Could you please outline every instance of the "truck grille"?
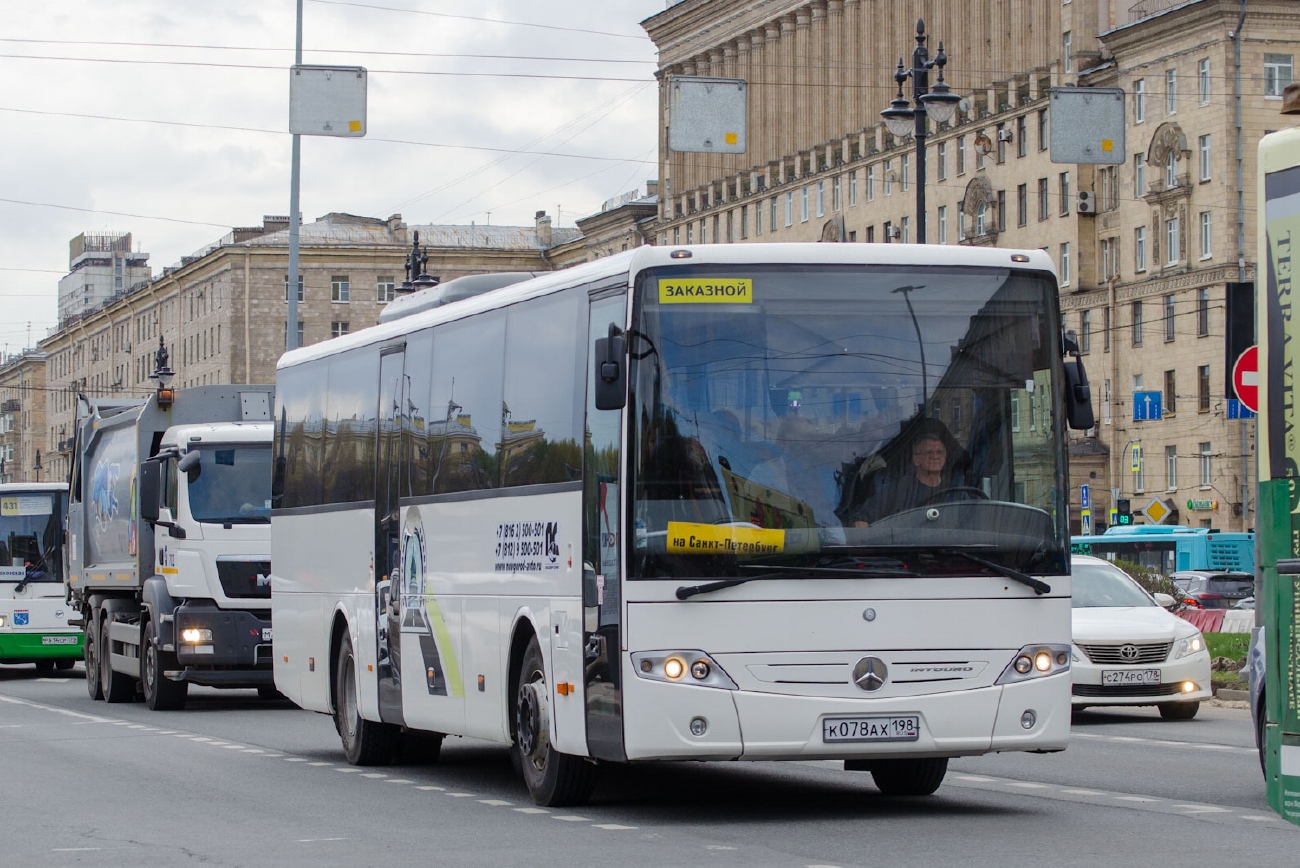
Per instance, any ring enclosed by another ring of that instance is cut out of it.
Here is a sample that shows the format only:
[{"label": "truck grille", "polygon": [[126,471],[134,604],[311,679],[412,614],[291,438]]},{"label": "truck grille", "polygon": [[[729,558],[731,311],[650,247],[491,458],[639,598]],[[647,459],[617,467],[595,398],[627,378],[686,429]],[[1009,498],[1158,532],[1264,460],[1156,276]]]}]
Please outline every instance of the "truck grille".
[{"label": "truck grille", "polygon": [[270,561],[261,561],[217,559],[218,576],[225,594],[228,598],[271,598],[270,574]]},{"label": "truck grille", "polygon": [[[1172,642],[1162,643],[1128,643],[1117,645],[1079,645],[1091,662],[1098,664],[1119,665],[1145,665],[1164,662],[1170,653]],[[1131,649],[1126,653],[1126,649]]]}]

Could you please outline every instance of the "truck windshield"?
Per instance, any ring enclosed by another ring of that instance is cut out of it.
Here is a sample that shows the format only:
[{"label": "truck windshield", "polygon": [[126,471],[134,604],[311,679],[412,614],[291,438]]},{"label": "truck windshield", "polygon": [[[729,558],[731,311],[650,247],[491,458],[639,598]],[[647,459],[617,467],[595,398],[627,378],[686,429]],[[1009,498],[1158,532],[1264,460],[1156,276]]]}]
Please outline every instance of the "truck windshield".
[{"label": "truck windshield", "polygon": [[0,582],[59,582],[63,580],[61,555],[63,514],[66,508],[66,497],[61,491],[37,491],[33,492],[0,492]]},{"label": "truck windshield", "polygon": [[736,576],[762,566],[850,569],[887,560],[897,576],[994,574],[962,554],[1027,572],[1066,573],[1067,542],[1063,426],[1055,400],[1061,375],[1056,288],[1049,275],[1008,269],[952,267],[746,265],[657,269],[639,276],[629,349],[632,357],[633,578]]},{"label": "truck windshield", "polygon": [[202,446],[200,464],[188,471],[188,487],[190,510],[195,520],[204,523],[270,523],[271,473],[271,447],[267,445]]}]

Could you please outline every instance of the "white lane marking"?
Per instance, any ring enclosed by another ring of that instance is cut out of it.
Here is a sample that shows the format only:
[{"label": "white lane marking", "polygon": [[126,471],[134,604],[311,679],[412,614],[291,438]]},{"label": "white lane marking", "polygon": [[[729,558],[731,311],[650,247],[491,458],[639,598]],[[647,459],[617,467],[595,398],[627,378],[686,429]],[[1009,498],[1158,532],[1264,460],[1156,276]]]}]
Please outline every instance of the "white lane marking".
[{"label": "white lane marking", "polygon": [[1129,801],[1141,803],[1151,803],[1162,802],[1162,799],[1142,796],[1125,795],[1115,796],[1116,800]]},{"label": "white lane marking", "polygon": [[86,714],[57,707],[42,704],[0,694],[0,702],[4,702],[68,716],[87,722],[102,723],[111,723],[117,725],[127,723],[124,721],[118,721],[100,716]]},{"label": "white lane marking", "polygon": [[372,779],[378,779],[387,778],[388,775],[381,773],[363,773],[361,776],[365,778]]},{"label": "white lane marking", "polygon": [[595,829],[596,828],[607,830],[636,830],[638,827],[616,824],[594,824]]},{"label": "white lane marking", "polygon": [[496,799],[484,799],[478,801],[483,804],[491,806],[510,806],[514,803],[508,801]]},{"label": "white lane marking", "polygon": [[475,793],[461,792],[448,792],[447,795],[454,798],[464,798],[469,797],[471,798],[475,796]]},{"label": "white lane marking", "polygon": [[64,684],[69,683],[70,679],[66,678],[40,677],[33,680],[38,683],[47,683]]},{"label": "white lane marking", "polygon": [[251,748],[245,748],[242,752],[253,754],[260,754],[265,752],[261,749]]},{"label": "white lane marking", "polygon": [[389,779],[384,782],[392,784],[410,784],[415,783],[409,779]]},{"label": "white lane marking", "polygon": [[416,789],[426,791],[445,791],[445,788],[438,786],[430,786],[426,785],[416,787]]},{"label": "white lane marking", "polygon": [[1256,753],[1256,748],[1198,742],[1145,738],[1139,737],[1106,735],[1102,734],[1071,731],[1071,739],[1087,739],[1127,744],[1136,744],[1197,750],[1202,749],[1224,751]]},{"label": "white lane marking", "polygon": [[295,843],[306,843],[327,842],[331,842],[348,840],[348,838],[342,837],[331,837],[327,838],[305,839],[297,839]]},{"label": "white lane marking", "polygon": [[295,757],[283,757],[284,761],[292,763],[306,762],[305,758]]},{"label": "white lane marking", "polygon": [[1280,819],[1275,816],[1245,815],[1240,816],[1241,820],[1254,821],[1259,821],[1270,822]]},{"label": "white lane marking", "polygon": [[551,813],[549,810],[535,807],[525,807],[521,808],[514,808],[515,811],[526,814],[547,814]]},{"label": "white lane marking", "polygon": [[555,816],[552,818],[559,821],[572,822],[590,822],[591,819],[576,815],[563,815],[559,816]]},{"label": "white lane marking", "polygon": [[1022,781],[1010,781],[1006,785],[1015,787],[1031,789],[1038,789],[1047,788],[1048,785],[1034,782]]},{"label": "white lane marking", "polygon": [[1099,796],[1106,795],[1101,791],[1083,789],[1065,789],[1061,792],[1077,795]]},{"label": "white lane marking", "polygon": [[243,745],[235,744],[224,744],[220,746],[225,749],[238,750],[243,750],[245,749]]},{"label": "white lane marking", "polygon": [[333,764],[325,761],[316,761],[314,762],[309,762],[308,765],[314,767],[320,767],[329,766]]},{"label": "white lane marking", "polygon": [[337,767],[332,770],[342,773],[360,773],[362,769],[350,767]]},{"label": "white lane marking", "polygon": [[50,852],[85,852],[98,851],[104,849],[97,847],[82,847],[80,848],[53,848]]},{"label": "white lane marking", "polygon": [[956,779],[969,781],[984,782],[990,782],[994,780],[993,778],[975,775],[956,775]]}]

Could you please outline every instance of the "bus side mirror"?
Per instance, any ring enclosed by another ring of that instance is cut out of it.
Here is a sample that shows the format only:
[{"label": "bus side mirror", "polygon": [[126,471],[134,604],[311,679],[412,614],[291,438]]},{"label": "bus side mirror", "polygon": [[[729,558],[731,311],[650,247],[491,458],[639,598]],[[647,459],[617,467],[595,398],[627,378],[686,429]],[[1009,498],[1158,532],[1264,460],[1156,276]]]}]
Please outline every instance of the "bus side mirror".
[{"label": "bus side mirror", "polygon": [[617,410],[625,407],[627,386],[627,351],[626,336],[614,323],[610,323],[607,337],[599,338],[595,340],[593,383],[595,405],[598,410]]},{"label": "bus side mirror", "polygon": [[1067,422],[1070,428],[1076,430],[1087,430],[1095,427],[1095,417],[1092,404],[1090,387],[1079,349],[1072,332],[1062,337],[1063,350],[1070,358],[1065,362],[1064,369],[1066,382],[1065,407]]},{"label": "bus side mirror", "polygon": [[139,483],[140,515],[144,521],[152,523],[157,521],[159,514],[159,501],[161,470],[161,463],[157,461],[146,461],[140,466]]}]

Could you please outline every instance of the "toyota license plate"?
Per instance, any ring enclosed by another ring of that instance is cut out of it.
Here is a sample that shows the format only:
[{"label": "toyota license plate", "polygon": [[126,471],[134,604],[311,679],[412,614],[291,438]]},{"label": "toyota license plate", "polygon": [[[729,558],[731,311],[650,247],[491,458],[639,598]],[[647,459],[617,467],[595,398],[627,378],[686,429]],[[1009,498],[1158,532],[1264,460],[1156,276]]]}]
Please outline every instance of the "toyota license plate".
[{"label": "toyota license plate", "polygon": [[920,737],[919,715],[865,715],[857,716],[827,717],[822,722],[823,743],[845,743],[915,741]]},{"label": "toyota license plate", "polygon": [[1161,684],[1160,669],[1148,669],[1146,670],[1106,670],[1102,672],[1102,684],[1108,686],[1152,686]]}]

